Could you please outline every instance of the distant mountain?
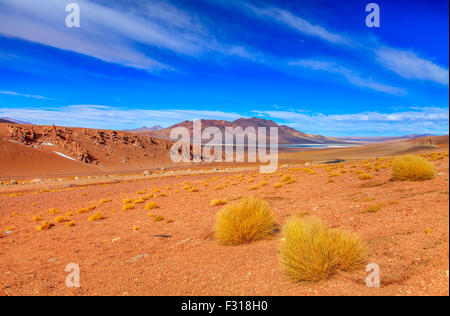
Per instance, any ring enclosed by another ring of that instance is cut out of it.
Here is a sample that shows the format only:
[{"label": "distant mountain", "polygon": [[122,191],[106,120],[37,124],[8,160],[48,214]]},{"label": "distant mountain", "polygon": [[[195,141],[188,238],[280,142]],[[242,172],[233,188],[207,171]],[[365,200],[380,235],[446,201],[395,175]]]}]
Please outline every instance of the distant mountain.
[{"label": "distant mountain", "polygon": [[162,129],[164,128],[158,125],[154,125],[156,126],[150,127],[150,128],[145,126],[140,128],[134,129],[127,129],[123,131],[130,132],[138,132],[153,131],[157,131]]},{"label": "distant mountain", "polygon": [[344,141],[349,141],[368,142],[377,142],[395,140],[407,140],[417,138],[427,137],[431,137],[435,135],[429,134],[412,134],[403,136],[381,137],[337,137],[335,138]]},{"label": "distant mountain", "polygon": [[[226,127],[241,127],[244,129],[248,127],[252,127],[256,128],[261,127],[278,127],[279,144],[342,144],[347,142],[335,138],[331,138],[320,135],[312,135],[301,132],[285,125],[280,125],[270,120],[255,118],[246,119],[242,118],[234,121],[216,120],[201,120],[202,129],[209,127],[217,127],[224,133]],[[174,125],[168,128],[155,131],[135,131],[135,133],[142,135],[146,135],[161,139],[170,140],[170,132],[173,128],[180,127],[184,127],[190,130],[191,134],[193,129],[193,121],[184,121],[184,122]]]},{"label": "distant mountain", "polygon": [[7,123],[18,124],[29,125],[33,125],[33,123],[28,122],[24,122],[7,117],[1,117],[0,119],[0,123]]}]

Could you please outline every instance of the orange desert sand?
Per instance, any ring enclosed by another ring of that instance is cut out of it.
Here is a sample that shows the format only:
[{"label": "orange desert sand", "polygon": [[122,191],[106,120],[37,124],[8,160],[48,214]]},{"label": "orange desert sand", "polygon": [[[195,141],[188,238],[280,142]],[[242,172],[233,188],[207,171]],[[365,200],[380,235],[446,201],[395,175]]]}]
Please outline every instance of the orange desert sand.
[{"label": "orange desert sand", "polygon": [[[53,133],[69,132],[48,127],[35,127],[35,133],[47,134],[39,144],[11,138],[6,124],[0,124],[0,178],[0,262],[1,268],[0,295],[449,295],[449,173],[448,138],[436,142],[437,146],[427,146],[419,142],[386,143],[347,149],[332,149],[298,152],[286,151],[281,154],[280,168],[273,174],[259,174],[256,164],[182,166],[170,169],[168,154],[160,149],[167,147],[166,142],[158,140],[142,143],[123,132],[100,134],[77,130],[71,132],[75,143],[86,144],[94,137],[100,144],[87,150],[97,153],[98,162],[94,164],[66,158],[87,154],[79,147],[50,141]],[[381,283],[380,288],[368,288],[365,283],[366,273],[364,267],[351,273],[338,273],[319,283],[297,283],[290,279],[281,268],[278,251],[282,234],[277,228],[269,239],[236,246],[221,246],[214,238],[215,217],[223,206],[211,206],[212,199],[226,199],[227,203],[233,203],[246,196],[256,196],[270,203],[277,225],[281,227],[291,216],[318,217],[329,226],[358,234],[366,245],[368,254],[367,262],[380,265]],[[435,179],[423,182],[391,181],[390,163],[393,157],[405,153],[422,154],[434,164],[437,174]],[[128,169],[136,172],[119,173],[122,162],[100,150],[103,143],[118,142],[111,150],[117,156],[126,154],[129,145],[140,149],[129,158]],[[81,288],[68,288],[65,281],[68,274],[65,269],[69,263],[79,264],[81,272]],[[281,176],[291,174],[297,181],[277,187]],[[163,168],[144,175],[144,169],[161,165]],[[360,181],[360,173],[370,173],[374,178]],[[321,163],[331,159],[346,159],[344,163]],[[123,205],[127,198],[134,207],[127,210]],[[43,221],[50,221],[55,225],[42,228]],[[367,212],[370,206],[375,212]]]}]

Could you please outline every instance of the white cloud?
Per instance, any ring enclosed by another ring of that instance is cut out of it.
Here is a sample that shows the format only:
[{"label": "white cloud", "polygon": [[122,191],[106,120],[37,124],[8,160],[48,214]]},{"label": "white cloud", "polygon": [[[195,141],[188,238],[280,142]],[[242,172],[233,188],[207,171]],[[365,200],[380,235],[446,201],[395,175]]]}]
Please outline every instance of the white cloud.
[{"label": "white cloud", "polygon": [[43,100],[53,100],[53,99],[38,95],[25,94],[12,91],[0,91],[0,94],[14,96],[18,96],[28,98],[38,99]]},{"label": "white cloud", "polygon": [[409,111],[389,113],[369,112],[346,114],[308,114],[291,111],[255,111],[255,113],[263,115],[272,119],[286,121],[288,125],[301,131],[313,134],[321,134],[329,136],[362,136],[379,135],[396,136],[417,133],[448,134],[449,130],[449,108],[426,107]]},{"label": "white cloud", "polygon": [[319,60],[309,59],[300,59],[302,60],[293,61],[289,63],[290,66],[294,66],[301,67],[306,69],[323,71],[330,73],[339,74],[346,78],[348,82],[360,87],[367,88],[380,92],[386,93],[394,95],[404,95],[408,92],[401,88],[376,82],[371,79],[366,79],[362,77],[359,73],[352,70],[351,69],[336,63]]},{"label": "white cloud", "polygon": [[66,1],[52,0],[41,1],[37,4],[35,0],[3,0],[0,4],[0,35],[21,39],[93,57],[105,61],[141,69],[152,71],[164,69],[172,70],[171,66],[167,65],[144,53],[141,46],[147,46],[165,52],[170,52],[182,55],[195,56],[210,52],[247,58],[251,54],[244,48],[220,43],[201,25],[197,19],[183,12],[168,4],[152,1],[143,8],[135,9],[126,7],[120,10],[100,5],[88,0],[77,0],[80,7],[80,28],[67,28],[65,24],[65,9]]},{"label": "white cloud", "polygon": [[347,45],[353,45],[352,41],[348,38],[340,34],[332,32],[321,26],[313,24],[307,20],[299,16],[293,14],[288,11],[277,8],[260,8],[250,5],[245,6],[250,9],[254,13],[258,16],[271,19],[286,25],[295,30],[303,34],[310,36],[316,37],[334,44]]},{"label": "white cloud", "polygon": [[377,60],[384,67],[392,71],[405,78],[412,79],[428,80],[445,85],[449,85],[449,70],[430,61],[417,56],[414,52],[395,49],[386,47],[379,48],[375,52]]},{"label": "white cloud", "polygon": [[[240,5],[234,6],[245,12],[250,12],[258,17],[280,23],[305,35],[312,36],[330,43],[351,49],[359,54],[363,53],[368,55],[368,58],[377,62],[383,67],[399,75],[404,78],[411,79],[429,80],[440,84],[449,85],[449,70],[446,68],[421,57],[410,51],[380,45],[378,40],[369,42],[354,38],[354,35],[348,34],[344,34],[330,30],[318,24],[314,24],[302,17],[285,10],[273,7],[257,7],[249,4],[241,3]],[[369,85],[377,89],[384,89],[384,87],[371,82]],[[363,81],[357,79],[356,81],[364,85]]]},{"label": "white cloud", "polygon": [[[301,131],[312,134],[320,134],[328,136],[362,136],[379,135],[396,136],[417,133],[448,134],[449,124],[449,117],[448,108],[427,107],[423,108],[414,108],[408,111],[388,113],[370,112],[343,114],[313,114],[295,111],[253,111],[251,115],[274,120],[280,123],[284,122],[288,125]],[[192,120],[197,118],[208,119],[219,119],[231,121],[245,116],[239,113],[232,112],[170,109],[164,110],[133,109],[119,108],[101,105],[72,105],[60,108],[44,108],[40,109],[30,108],[0,108],[0,117],[11,117],[23,121],[30,121],[36,124],[49,125],[53,123],[63,126],[99,128],[108,129],[130,129],[145,126],[161,125],[167,127],[185,120]]]},{"label": "white cloud", "polygon": [[159,125],[167,127],[185,120],[192,120],[196,118],[234,120],[243,116],[234,112],[212,111],[171,109],[163,110],[133,109],[119,108],[101,105],[71,105],[66,107],[56,108],[0,108],[0,117],[10,117],[24,121],[30,121],[35,124],[46,125],[56,124],[56,125],[76,127],[85,127],[105,129],[130,129],[143,126],[148,126]]}]

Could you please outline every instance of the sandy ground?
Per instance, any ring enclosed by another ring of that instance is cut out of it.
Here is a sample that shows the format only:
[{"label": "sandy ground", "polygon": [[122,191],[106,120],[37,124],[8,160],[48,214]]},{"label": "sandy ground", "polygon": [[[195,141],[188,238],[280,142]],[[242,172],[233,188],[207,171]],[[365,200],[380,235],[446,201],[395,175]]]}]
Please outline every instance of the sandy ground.
[{"label": "sandy ground", "polygon": [[[110,177],[106,179],[64,179],[60,182],[46,182],[38,185],[0,186],[0,295],[449,295],[449,157],[434,162],[438,171],[438,178],[425,182],[391,182],[389,169],[373,172],[374,180],[362,181],[352,171],[331,179],[323,166],[307,167],[317,171],[314,175],[305,172],[305,167],[283,168],[271,176],[257,174],[252,170],[222,172],[213,170],[206,174],[182,174],[169,176],[137,177]],[[305,212],[318,217],[331,226],[358,233],[368,246],[369,262],[379,264],[381,271],[381,288],[368,288],[364,281],[367,274],[364,270],[335,275],[328,280],[315,284],[300,284],[292,281],[282,272],[277,252],[282,233],[276,232],[271,239],[240,246],[230,247],[218,245],[213,236],[215,217],[221,206],[210,206],[211,199],[225,198],[230,202],[249,195],[256,195],[270,202],[278,224],[282,225],[289,217]],[[158,188],[168,195],[151,198],[160,208],[146,212],[143,204],[137,204],[134,210],[122,211],[122,199],[142,197],[141,191],[153,192],[153,188]],[[71,210],[75,215],[68,217],[75,222],[75,226],[68,228],[61,222],[48,230],[38,232],[32,219],[36,214],[47,220],[54,220],[55,216],[48,211],[56,207],[64,215]],[[67,288],[65,282],[68,273],[64,270],[69,263],[79,264],[81,271],[81,288]],[[275,190],[273,185],[279,181],[279,176],[291,172],[298,181]],[[105,216],[103,220],[89,222],[88,217],[99,211]],[[75,211],[95,204],[97,209],[77,216]],[[383,204],[377,213],[363,213],[372,204]],[[182,188],[187,180],[200,191],[191,193]],[[265,179],[269,184],[256,190],[249,188]],[[149,212],[165,217],[157,223]],[[353,161],[345,164],[345,170],[352,170]],[[111,199],[109,203],[99,204],[100,199]]]}]

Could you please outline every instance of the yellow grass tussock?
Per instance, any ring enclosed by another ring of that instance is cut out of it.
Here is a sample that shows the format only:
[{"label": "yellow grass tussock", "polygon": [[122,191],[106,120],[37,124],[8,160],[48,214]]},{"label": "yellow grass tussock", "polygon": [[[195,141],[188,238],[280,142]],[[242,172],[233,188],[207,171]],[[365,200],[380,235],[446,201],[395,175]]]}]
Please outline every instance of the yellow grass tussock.
[{"label": "yellow grass tussock", "polygon": [[215,236],[219,243],[226,245],[236,245],[266,238],[272,233],[274,226],[274,219],[269,205],[266,201],[253,197],[246,197],[240,201],[226,206],[217,214],[216,221]]},{"label": "yellow grass tussock", "polygon": [[213,199],[210,203],[211,206],[216,206],[223,205],[227,204],[227,200],[225,199]]},{"label": "yellow grass tussock", "polygon": [[95,221],[103,219],[103,216],[101,212],[98,212],[94,214],[88,218],[88,221],[92,222]]},{"label": "yellow grass tussock", "polygon": [[145,205],[145,210],[147,210],[156,209],[158,206],[156,202],[150,202]]},{"label": "yellow grass tussock", "polygon": [[304,219],[297,217],[293,217],[283,228],[283,237],[280,247],[280,257],[281,263],[285,271],[292,279],[302,282],[314,282],[326,279],[338,271],[349,271],[360,268],[365,259],[365,248],[362,242],[356,235],[338,230],[325,227],[319,219],[313,217]]},{"label": "yellow grass tussock", "polygon": [[419,156],[411,155],[403,155],[395,158],[393,162],[392,169],[392,179],[395,181],[422,181],[434,179],[436,175],[436,172],[433,164],[428,161],[424,158]]},{"label": "yellow grass tussock", "polygon": [[365,173],[363,173],[359,175],[359,179],[362,180],[369,180],[373,179],[373,176],[371,174]]}]

